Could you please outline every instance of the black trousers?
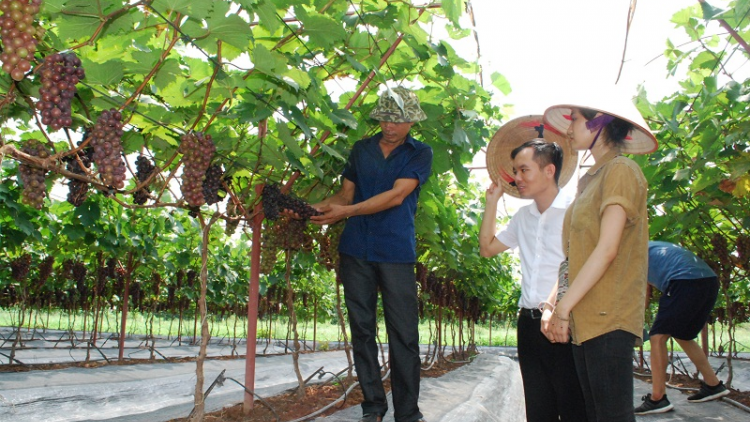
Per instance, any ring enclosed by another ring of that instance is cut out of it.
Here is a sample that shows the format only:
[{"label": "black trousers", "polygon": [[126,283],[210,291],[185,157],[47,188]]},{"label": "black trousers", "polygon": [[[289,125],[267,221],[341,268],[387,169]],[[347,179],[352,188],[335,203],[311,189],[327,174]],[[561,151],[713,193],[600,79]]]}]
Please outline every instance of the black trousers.
[{"label": "black trousers", "polygon": [[379,356],[376,337],[377,295],[379,287],[381,291],[389,348],[390,373],[395,422],[412,422],[422,418],[418,405],[420,378],[419,336],[418,329],[419,322],[415,268],[414,264],[388,263],[364,261],[341,253],[340,270],[352,337],[353,355],[358,378],[364,397],[362,405],[363,414],[372,413],[385,414],[388,409],[385,393],[380,376]]},{"label": "black trousers", "polygon": [[524,388],[525,404],[528,422],[587,422],[585,403],[572,352],[572,344],[552,344],[540,331],[541,321],[539,313],[536,309],[533,313],[523,312],[519,315],[517,324],[518,356]]},{"label": "black trousers", "polygon": [[583,342],[580,346],[573,346],[573,355],[587,408],[589,422],[636,422],[633,403],[634,388],[632,371],[633,367],[633,350],[637,338],[634,334],[621,330],[616,330]]}]

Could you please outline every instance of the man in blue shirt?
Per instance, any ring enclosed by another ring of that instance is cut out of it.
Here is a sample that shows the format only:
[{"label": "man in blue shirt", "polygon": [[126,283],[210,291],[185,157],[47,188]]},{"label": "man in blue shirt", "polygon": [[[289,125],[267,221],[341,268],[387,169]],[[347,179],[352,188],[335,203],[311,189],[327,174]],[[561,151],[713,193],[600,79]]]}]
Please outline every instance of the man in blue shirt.
[{"label": "man in blue shirt", "polygon": [[717,298],[719,285],[717,276],[709,266],[690,251],[677,245],[661,241],[650,241],[649,245],[648,280],[649,284],[661,292],[657,314],[649,334],[651,345],[652,392],[643,397],[643,404],[635,408],[636,415],[642,415],[669,412],[674,408],[666,396],[666,371],[668,360],[666,343],[670,336],[674,338],[702,375],[704,380],[698,393],[689,397],[688,402],[703,402],[717,399],[728,394],[728,390],[716,376],[705,354],[695,339],[706,323]]},{"label": "man in blue shirt", "polygon": [[423,421],[418,405],[420,374],[417,289],[415,276],[416,246],[414,221],[420,189],[431,173],[432,151],[429,146],[412,138],[408,133],[415,122],[427,119],[415,94],[407,89],[399,87],[384,92],[370,117],[380,122],[381,132],[372,137],[358,141],[353,147],[343,173],[342,187],[337,193],[314,206],[322,215],[310,217],[313,223],[324,225],[347,219],[339,244],[341,276],[350,323],[355,366],[364,398],[362,405],[363,416],[360,422],[379,422],[388,409],[385,392],[381,380],[376,340],[377,292],[381,292],[389,344],[389,357],[395,422]]}]

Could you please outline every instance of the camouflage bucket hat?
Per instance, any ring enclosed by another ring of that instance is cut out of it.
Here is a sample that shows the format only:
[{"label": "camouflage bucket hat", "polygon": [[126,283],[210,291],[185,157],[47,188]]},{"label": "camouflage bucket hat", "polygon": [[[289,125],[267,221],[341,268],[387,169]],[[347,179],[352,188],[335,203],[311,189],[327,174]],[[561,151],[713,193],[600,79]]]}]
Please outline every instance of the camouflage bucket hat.
[{"label": "camouflage bucket hat", "polygon": [[428,117],[420,107],[419,100],[415,94],[406,88],[400,87],[386,90],[381,96],[376,107],[370,114],[370,118],[378,121],[393,122],[397,123],[414,122],[425,120]]}]

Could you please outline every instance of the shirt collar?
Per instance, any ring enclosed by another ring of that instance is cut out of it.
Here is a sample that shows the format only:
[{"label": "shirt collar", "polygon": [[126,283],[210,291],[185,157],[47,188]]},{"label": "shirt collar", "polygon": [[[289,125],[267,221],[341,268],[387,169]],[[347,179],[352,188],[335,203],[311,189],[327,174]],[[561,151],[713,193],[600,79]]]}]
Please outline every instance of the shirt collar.
[{"label": "shirt collar", "polygon": [[[411,135],[411,132],[408,132],[405,141],[403,145],[407,144],[411,146],[413,148],[417,148],[416,141]],[[381,132],[379,132],[374,136],[372,138],[375,144],[379,143],[379,142],[383,135],[381,130]]]},{"label": "shirt collar", "polygon": [[621,154],[620,150],[615,148],[610,150],[606,153],[598,160],[596,162],[587,172],[588,175],[594,175],[603,167],[609,162]]},{"label": "shirt collar", "polygon": [[[573,197],[572,199],[566,192],[565,194],[561,188],[557,195],[548,209],[553,208],[562,210],[566,210],[572,201]],[[536,201],[533,201],[530,209],[532,213],[536,216],[540,216],[541,214],[539,211]]]},{"label": "shirt collar", "polygon": [[573,198],[570,194],[566,192],[561,188],[558,193],[550,207],[558,209],[566,210],[573,200]]}]

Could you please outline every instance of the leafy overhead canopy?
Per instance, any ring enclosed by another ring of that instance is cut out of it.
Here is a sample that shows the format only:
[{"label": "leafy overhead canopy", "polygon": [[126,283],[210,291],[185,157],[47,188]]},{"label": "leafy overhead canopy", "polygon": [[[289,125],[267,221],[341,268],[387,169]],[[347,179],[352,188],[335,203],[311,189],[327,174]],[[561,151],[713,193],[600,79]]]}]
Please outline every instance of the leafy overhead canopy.
[{"label": "leafy overhead canopy", "polygon": [[[228,220],[237,218],[225,210],[226,201],[245,222],[251,220],[258,201],[254,185],[281,182],[312,203],[335,190],[348,152],[355,141],[374,134],[379,126],[367,118],[384,86],[404,85],[415,90],[429,119],[414,127],[412,135],[434,147],[434,181],[426,184],[417,218],[425,248],[443,249],[448,234],[464,228],[454,220],[469,211],[445,199],[446,184],[468,188],[467,164],[491,136],[490,123],[500,118],[499,110],[491,105],[491,94],[477,82],[478,67],[474,60],[461,57],[451,45],[451,40],[467,36],[460,19],[465,10],[464,0],[448,0],[435,5],[415,6],[408,2],[373,0],[353,2],[267,0],[211,1],[169,0],[46,0],[36,20],[45,30],[36,55],[35,68],[51,53],[69,51],[80,57],[87,76],[77,84],[78,93],[72,103],[72,128],[56,132],[39,122],[34,105],[39,97],[39,71],[32,71],[18,84],[5,75],[0,75],[0,89],[6,100],[0,104],[4,126],[3,143],[18,150],[21,139],[43,139],[56,154],[43,164],[50,171],[47,183],[59,186],[70,174],[63,163],[88,144],[84,134],[104,110],[121,109],[124,123],[123,147],[129,166],[126,188],[119,190],[103,185],[96,166],[86,169],[82,178],[94,187],[85,203],[75,208],[61,201],[58,193],[41,214],[18,203],[18,189],[8,181],[0,192],[11,202],[0,214],[3,222],[2,243],[19,248],[53,234],[57,239],[47,246],[80,254],[131,247],[146,238],[137,227],[118,221],[117,214],[141,219],[151,231],[164,232],[182,229],[164,214],[164,208],[188,209],[178,186],[185,163],[179,149],[182,135],[195,130],[211,136],[218,152],[212,161],[225,171],[223,184],[228,193],[223,204],[190,211],[218,213]],[[154,161],[158,173],[143,184],[136,179],[133,158],[139,153]],[[136,205],[130,195],[148,185],[150,198],[145,205]],[[3,155],[4,174],[12,175],[18,170],[4,159],[29,160],[16,154]],[[509,84],[497,73],[493,79],[505,93],[509,92]],[[482,274],[491,273],[498,263],[485,261]],[[479,267],[463,266],[467,273]]]}]

